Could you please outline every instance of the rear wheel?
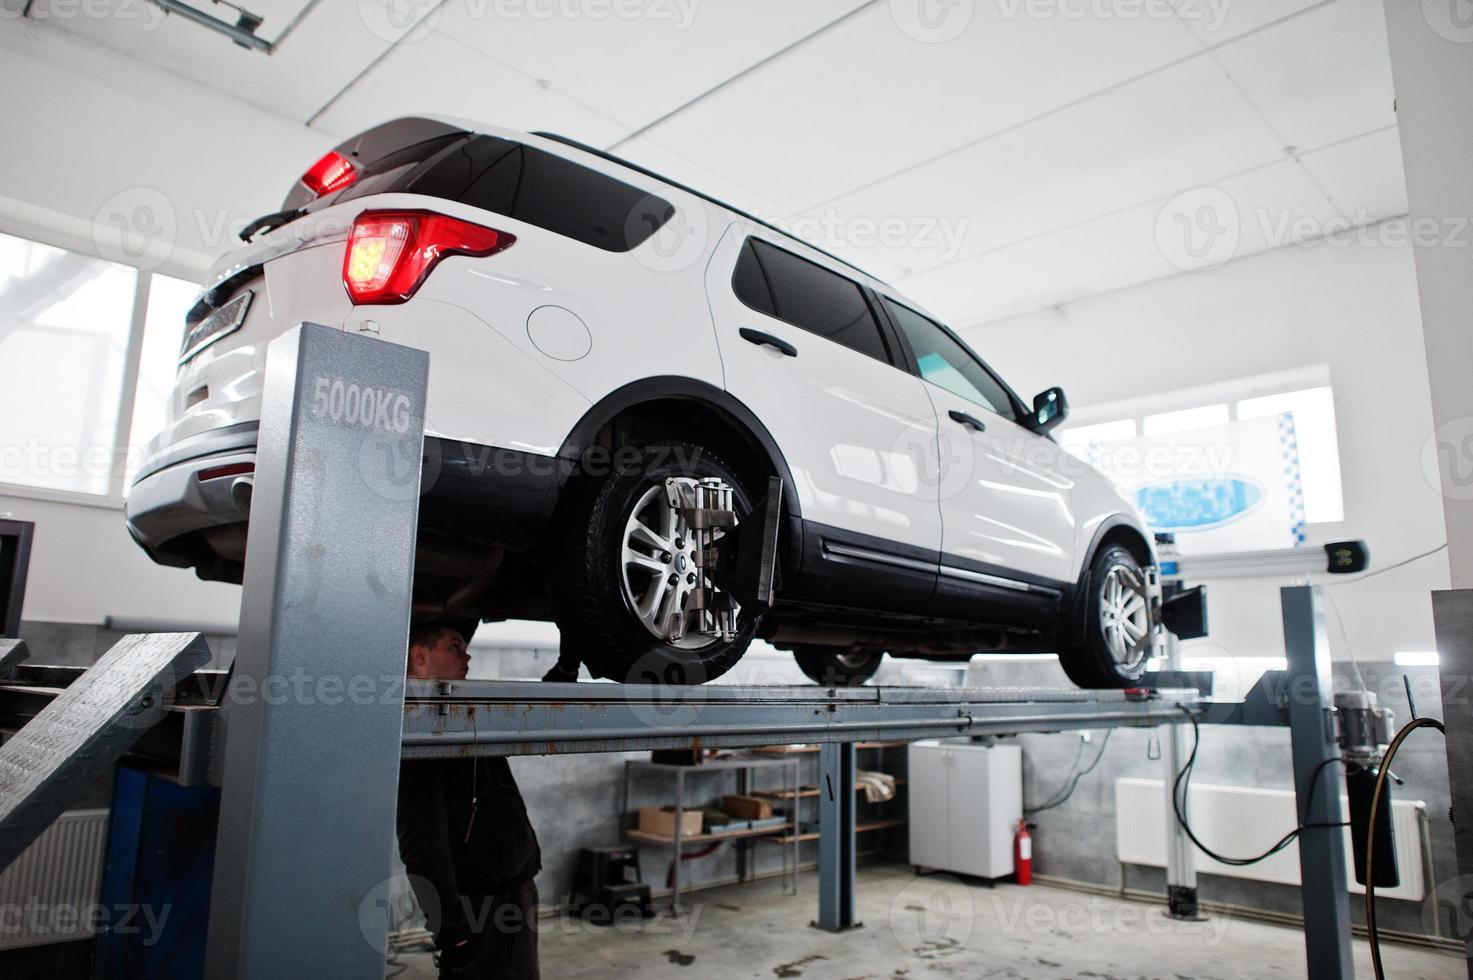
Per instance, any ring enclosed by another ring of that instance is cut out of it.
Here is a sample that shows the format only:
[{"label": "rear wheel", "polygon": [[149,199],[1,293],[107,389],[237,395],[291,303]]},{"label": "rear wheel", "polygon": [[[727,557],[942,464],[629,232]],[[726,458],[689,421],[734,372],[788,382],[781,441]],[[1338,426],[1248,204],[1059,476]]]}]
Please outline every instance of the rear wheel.
[{"label": "rear wheel", "polygon": [[794,647],[793,651],[797,664],[806,676],[824,686],[860,686],[869,680],[877,671],[884,656],[884,650],[865,648],[850,648],[808,645]]},{"label": "rear wheel", "polygon": [[1138,682],[1145,672],[1152,645],[1152,628],[1146,574],[1134,556],[1122,545],[1110,545],[1100,550],[1094,558],[1085,587],[1088,591],[1084,603],[1084,640],[1081,646],[1060,650],[1060,661],[1067,675],[1080,687],[1096,689],[1128,687]]},{"label": "rear wheel", "polygon": [[564,646],[577,653],[595,676],[628,682],[680,685],[699,684],[724,674],[741,658],[750,643],[756,622],[740,623],[735,638],[727,642],[696,632],[697,614],[687,607],[699,584],[694,567],[695,537],[665,496],[665,481],[671,477],[718,478],[733,488],[733,502],[739,518],[750,512],[750,502],[735,472],[714,454],[700,446],[678,445],[644,449],[637,465],[617,469],[588,487],[570,527],[563,553],[565,577],[554,572],[549,585],[559,600],[558,624],[564,635]]}]

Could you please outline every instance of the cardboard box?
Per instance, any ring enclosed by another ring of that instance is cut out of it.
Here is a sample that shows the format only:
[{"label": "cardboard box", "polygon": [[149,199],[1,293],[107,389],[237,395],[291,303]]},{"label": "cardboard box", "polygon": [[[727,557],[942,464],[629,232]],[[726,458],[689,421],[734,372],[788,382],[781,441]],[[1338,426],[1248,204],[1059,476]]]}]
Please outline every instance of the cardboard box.
[{"label": "cardboard box", "polygon": [[[649,806],[640,808],[638,830],[659,836],[674,838],[675,834],[675,816],[676,808],[672,806],[654,807]],[[685,809],[682,815],[681,837],[699,835],[703,828],[703,813],[698,809]]]},{"label": "cardboard box", "polygon": [[722,800],[722,809],[735,817],[750,820],[770,819],[773,815],[773,807],[771,801],[758,797],[739,795],[725,795]]}]

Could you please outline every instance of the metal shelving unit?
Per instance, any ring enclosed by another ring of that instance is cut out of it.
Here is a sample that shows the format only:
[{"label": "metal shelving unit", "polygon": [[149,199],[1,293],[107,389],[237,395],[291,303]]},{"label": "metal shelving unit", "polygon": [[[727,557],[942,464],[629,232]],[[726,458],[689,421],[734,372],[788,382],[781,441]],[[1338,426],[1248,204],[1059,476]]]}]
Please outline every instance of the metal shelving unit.
[{"label": "metal shelving unit", "polygon": [[626,838],[639,843],[667,847],[673,849],[672,910],[679,914],[683,850],[686,846],[703,845],[731,841],[737,843],[738,879],[744,883],[748,878],[746,843],[755,840],[781,840],[792,845],[790,870],[787,851],[783,852],[784,873],[791,875],[793,893],[797,895],[799,884],[799,842],[801,838],[797,804],[789,807],[787,827],[775,826],[726,832],[685,835],[681,833],[682,819],[686,809],[686,777],[697,773],[730,772],[737,776],[737,794],[753,796],[750,785],[752,773],[767,770],[779,770],[783,776],[781,792],[796,795],[801,784],[798,758],[752,756],[723,757],[693,765],[680,765],[638,760],[626,760],[622,787],[621,810],[627,820],[638,820],[638,813],[629,807],[631,778],[634,772],[655,772],[674,777],[676,790],[674,836],[657,835],[628,826],[624,831]]}]

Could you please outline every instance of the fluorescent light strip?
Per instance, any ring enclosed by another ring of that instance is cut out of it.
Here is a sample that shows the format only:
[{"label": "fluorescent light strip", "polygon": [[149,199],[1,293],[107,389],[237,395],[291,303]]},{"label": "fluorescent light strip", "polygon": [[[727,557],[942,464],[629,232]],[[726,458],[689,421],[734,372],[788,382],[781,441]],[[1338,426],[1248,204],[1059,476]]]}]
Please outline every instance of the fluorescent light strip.
[{"label": "fluorescent light strip", "polygon": [[1401,651],[1394,654],[1394,665],[1405,667],[1420,666],[1438,666],[1440,662],[1438,651]]}]

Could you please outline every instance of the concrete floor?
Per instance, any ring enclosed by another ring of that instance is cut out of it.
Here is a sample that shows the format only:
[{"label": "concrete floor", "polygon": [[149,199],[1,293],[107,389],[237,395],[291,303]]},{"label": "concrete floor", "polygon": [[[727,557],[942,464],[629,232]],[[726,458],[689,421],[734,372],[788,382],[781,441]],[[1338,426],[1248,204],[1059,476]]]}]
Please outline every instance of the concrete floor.
[{"label": "concrete floor", "polygon": [[[883,865],[860,868],[857,912],[864,928],[833,936],[808,926],[816,912],[817,888],[813,874],[804,875],[801,894],[794,898],[776,878],[699,892],[688,897],[682,915],[599,929],[570,916],[540,919],[543,976],[549,980],[619,976],[687,980],[710,977],[900,979],[947,977],[1053,980],[1057,978],[1196,980],[1288,978],[1305,976],[1304,937],[1296,930],[1215,914],[1205,923],[1180,923],[1165,919],[1157,907],[1038,885],[1022,888],[1007,883],[990,888],[943,875],[917,877],[908,866]],[[1389,976],[1460,980],[1466,976],[1461,956],[1389,944],[1382,951]],[[390,963],[394,980],[433,980],[435,972],[428,953],[402,953]],[[1366,942],[1356,941],[1357,976],[1373,976]]]}]

